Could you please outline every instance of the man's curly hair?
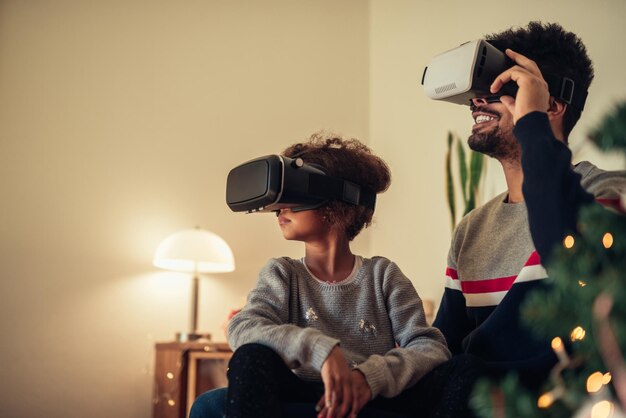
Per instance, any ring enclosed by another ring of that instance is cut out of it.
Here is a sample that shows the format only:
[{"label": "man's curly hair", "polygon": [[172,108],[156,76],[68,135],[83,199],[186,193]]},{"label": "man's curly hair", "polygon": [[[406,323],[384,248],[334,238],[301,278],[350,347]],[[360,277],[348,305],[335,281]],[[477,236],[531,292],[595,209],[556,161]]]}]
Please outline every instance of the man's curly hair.
[{"label": "man's curly hair", "polygon": [[[537,21],[532,21],[525,27],[516,27],[497,33],[487,35],[485,39],[498,49],[504,51],[507,47],[535,61],[543,74],[552,74],[558,76],[571,78],[575,82],[576,88],[587,91],[594,77],[593,65],[587,53],[586,48],[579,37],[573,33],[565,30],[557,23],[544,23]],[[564,116],[563,129],[566,142],[571,131],[580,117],[581,111],[568,105]]]},{"label": "man's curly hair", "polygon": [[[292,158],[300,157],[306,163],[315,164],[324,169],[328,175],[351,181],[378,194],[387,190],[391,182],[391,175],[387,164],[380,158],[373,154],[371,150],[357,139],[344,139],[336,135],[329,135],[319,132],[311,136],[307,141],[291,145],[283,151],[282,155]],[[351,242],[363,228],[371,225],[374,209],[363,206],[358,206],[338,201],[330,201],[319,209],[325,222],[334,227],[342,228]]]}]

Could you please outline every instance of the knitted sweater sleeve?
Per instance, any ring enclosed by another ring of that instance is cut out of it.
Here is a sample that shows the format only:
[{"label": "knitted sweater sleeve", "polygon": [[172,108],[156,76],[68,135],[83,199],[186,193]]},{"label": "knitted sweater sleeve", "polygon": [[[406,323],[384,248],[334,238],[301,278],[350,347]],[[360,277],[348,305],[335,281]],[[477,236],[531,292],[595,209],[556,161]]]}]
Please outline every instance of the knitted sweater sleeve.
[{"label": "knitted sweater sleeve", "polygon": [[578,212],[581,207],[594,202],[594,197],[581,187],[581,176],[573,171],[571,165],[571,152],[565,144],[554,137],[546,114],[542,112],[532,112],[519,120],[513,130],[522,150],[522,168],[524,173],[523,190],[529,217],[529,228],[536,248],[543,262],[547,261],[554,246],[561,241],[566,234],[575,231]]},{"label": "knitted sweater sleeve", "polygon": [[397,348],[393,348],[383,355],[372,355],[367,360],[356,367],[363,373],[372,391],[373,398],[379,395],[386,397],[395,397],[407,388],[413,385],[432,369],[449,359],[451,355],[445,344],[445,340],[438,329],[428,326],[426,322],[422,302],[410,280],[402,273],[396,264],[391,262],[384,271],[383,294],[385,295],[389,318],[397,344]]},{"label": "knitted sweater sleeve", "polygon": [[261,270],[257,283],[248,296],[248,300],[244,308],[231,319],[228,329],[228,341],[233,351],[244,344],[257,343],[270,347],[281,356],[288,366],[293,369],[306,365],[319,370],[332,349],[339,341],[326,335],[314,328],[301,328],[289,322],[289,312],[291,288],[290,281],[291,272],[286,262],[282,262],[278,259],[273,259]]}]

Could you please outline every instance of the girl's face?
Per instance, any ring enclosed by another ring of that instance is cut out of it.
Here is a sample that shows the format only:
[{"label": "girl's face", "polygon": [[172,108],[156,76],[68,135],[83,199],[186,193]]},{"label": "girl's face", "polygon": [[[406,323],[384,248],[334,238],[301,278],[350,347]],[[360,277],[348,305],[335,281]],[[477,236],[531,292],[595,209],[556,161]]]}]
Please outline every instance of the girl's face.
[{"label": "girl's face", "polygon": [[294,212],[289,209],[281,209],[278,215],[278,223],[285,239],[306,242],[310,242],[326,238],[330,231],[330,226],[322,219],[320,211],[316,209]]}]

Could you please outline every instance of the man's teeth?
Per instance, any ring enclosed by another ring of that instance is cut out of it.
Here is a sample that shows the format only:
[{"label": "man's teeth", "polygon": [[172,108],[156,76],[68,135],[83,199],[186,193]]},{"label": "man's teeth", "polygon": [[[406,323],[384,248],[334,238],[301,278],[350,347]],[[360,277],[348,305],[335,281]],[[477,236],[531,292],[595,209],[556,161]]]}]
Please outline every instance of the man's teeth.
[{"label": "man's teeth", "polygon": [[478,124],[496,119],[495,117],[484,115],[479,115],[475,118],[475,122]]}]

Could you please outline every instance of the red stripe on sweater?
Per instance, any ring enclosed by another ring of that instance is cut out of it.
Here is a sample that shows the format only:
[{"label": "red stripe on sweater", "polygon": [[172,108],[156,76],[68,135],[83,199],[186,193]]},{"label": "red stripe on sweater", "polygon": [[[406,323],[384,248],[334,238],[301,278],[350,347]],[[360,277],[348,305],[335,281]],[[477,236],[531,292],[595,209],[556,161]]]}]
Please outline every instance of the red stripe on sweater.
[{"label": "red stripe on sweater", "polygon": [[471,294],[486,293],[505,291],[509,291],[517,276],[510,276],[508,277],[498,278],[475,281],[461,281],[461,286],[463,293]]},{"label": "red stripe on sweater", "polygon": [[449,267],[447,267],[446,270],[445,275],[449,277],[454,280],[458,280],[458,275],[457,271]]},{"label": "red stripe on sweater", "polygon": [[537,251],[533,251],[524,265],[524,267],[527,266],[540,265],[541,263],[540,257]]}]

